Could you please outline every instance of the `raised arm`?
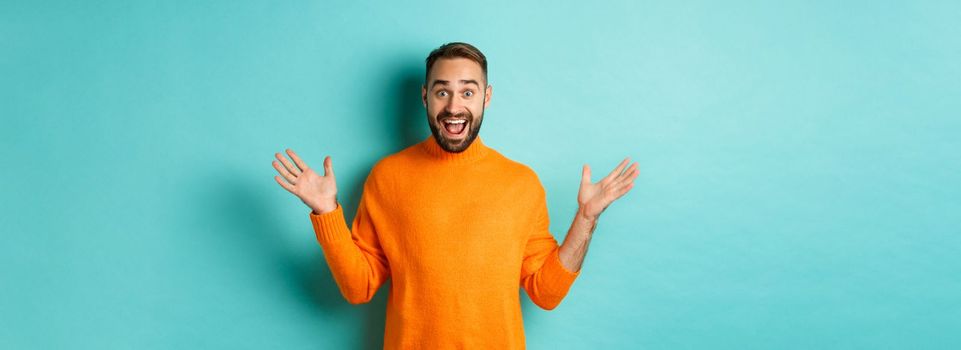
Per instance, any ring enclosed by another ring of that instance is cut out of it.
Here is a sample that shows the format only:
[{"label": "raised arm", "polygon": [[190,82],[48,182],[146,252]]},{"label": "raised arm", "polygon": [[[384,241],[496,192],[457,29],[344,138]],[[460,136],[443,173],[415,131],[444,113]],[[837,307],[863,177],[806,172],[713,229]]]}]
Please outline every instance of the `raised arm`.
[{"label": "raised arm", "polygon": [[342,206],[336,200],[337,192],[331,157],[325,157],[323,177],[316,173],[289,148],[286,153],[293,159],[293,164],[277,152],[276,156],[280,162],[274,161],[273,166],[284,177],[285,182],[275,175],[275,179],[284,189],[300,198],[312,211],[309,215],[318,243],[322,246],[326,260],[334,278],[344,298],[351,304],[369,303],[378,289],[390,276],[389,264],[381,246],[369,214],[370,195],[366,181],[359,207],[353,223],[353,233],[346,225]]},{"label": "raised arm", "polygon": [[526,245],[521,274],[521,285],[535,304],[546,310],[552,310],[564,299],[574,281],[578,277],[593,232],[600,214],[615,200],[627,193],[633,186],[633,181],[638,176],[637,163],[625,170],[628,159],[625,159],[612,173],[596,184],[590,182],[590,168],[585,165],[578,197],[579,208],[562,245],[558,246],[556,240],[549,231],[549,220],[545,195],[543,188],[538,182],[537,204],[534,210],[535,218],[533,230]]},{"label": "raised arm", "polygon": [[559,256],[561,261],[566,268],[572,271],[579,272],[584,260],[593,233],[600,215],[609,205],[630,191],[639,172],[637,163],[633,164],[625,170],[630,158],[625,158],[611,173],[597,183],[592,183],[589,165],[584,165],[582,172],[582,177],[578,194],[578,208],[567,235],[560,249]]}]

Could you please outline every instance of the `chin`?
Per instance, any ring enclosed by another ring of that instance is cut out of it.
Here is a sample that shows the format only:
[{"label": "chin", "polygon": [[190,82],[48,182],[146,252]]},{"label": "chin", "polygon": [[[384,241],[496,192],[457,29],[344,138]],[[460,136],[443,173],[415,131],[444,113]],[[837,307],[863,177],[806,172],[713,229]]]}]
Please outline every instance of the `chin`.
[{"label": "chin", "polygon": [[453,140],[447,138],[441,128],[445,126],[436,124],[431,119],[428,123],[434,138],[443,150],[452,153],[460,153],[466,150],[474,141],[478,135],[483,119],[481,118],[472,119],[469,124],[468,129],[463,132],[467,133],[463,139]]}]

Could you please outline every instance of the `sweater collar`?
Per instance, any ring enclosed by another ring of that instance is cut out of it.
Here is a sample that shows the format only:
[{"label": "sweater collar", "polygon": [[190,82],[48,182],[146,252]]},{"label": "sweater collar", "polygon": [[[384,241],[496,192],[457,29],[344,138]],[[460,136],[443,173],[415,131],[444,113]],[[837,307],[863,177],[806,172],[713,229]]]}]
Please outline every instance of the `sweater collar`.
[{"label": "sweater collar", "polygon": [[479,160],[490,153],[491,149],[484,144],[479,134],[467,148],[459,153],[448,152],[441,147],[433,135],[429,135],[425,140],[421,142],[422,148],[433,159],[458,163],[465,162],[470,162]]}]

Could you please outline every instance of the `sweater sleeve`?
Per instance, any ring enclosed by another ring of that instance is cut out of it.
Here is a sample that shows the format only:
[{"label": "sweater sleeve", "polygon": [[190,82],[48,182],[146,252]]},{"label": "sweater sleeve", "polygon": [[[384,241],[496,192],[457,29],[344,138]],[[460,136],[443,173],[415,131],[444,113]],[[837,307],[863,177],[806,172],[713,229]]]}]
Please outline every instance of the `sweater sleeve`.
[{"label": "sweater sleeve", "polygon": [[378,239],[370,214],[366,190],[361,199],[353,224],[353,231],[347,228],[342,207],[339,202],[334,211],[318,215],[310,212],[310,217],[317,240],[323,250],[326,261],[342,294],[350,304],[367,303],[372,299],[378,289],[390,276],[389,264]]},{"label": "sweater sleeve", "polygon": [[549,220],[546,203],[546,198],[541,187],[540,194],[536,200],[534,226],[526,244],[521,274],[521,284],[533,302],[540,307],[546,310],[553,310],[566,295],[570,287],[581,271],[574,272],[569,270],[562,265],[559,256],[559,246],[556,240],[549,231]]}]

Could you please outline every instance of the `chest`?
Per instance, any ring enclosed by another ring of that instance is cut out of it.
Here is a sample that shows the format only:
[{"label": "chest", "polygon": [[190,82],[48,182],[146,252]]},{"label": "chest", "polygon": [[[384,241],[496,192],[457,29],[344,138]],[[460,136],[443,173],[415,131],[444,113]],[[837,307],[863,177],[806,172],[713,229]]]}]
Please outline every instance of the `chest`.
[{"label": "chest", "polygon": [[450,179],[438,181],[410,181],[405,184],[405,192],[410,196],[401,196],[393,201],[390,213],[390,221],[399,223],[390,238],[401,250],[402,258],[412,269],[447,273],[462,273],[487,270],[495,266],[513,266],[513,262],[520,259],[531,227],[530,211],[519,196],[519,184],[509,181],[493,181],[486,179]]}]

